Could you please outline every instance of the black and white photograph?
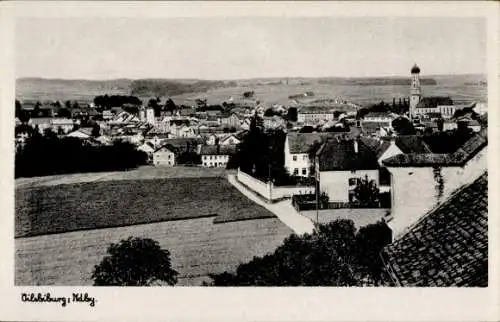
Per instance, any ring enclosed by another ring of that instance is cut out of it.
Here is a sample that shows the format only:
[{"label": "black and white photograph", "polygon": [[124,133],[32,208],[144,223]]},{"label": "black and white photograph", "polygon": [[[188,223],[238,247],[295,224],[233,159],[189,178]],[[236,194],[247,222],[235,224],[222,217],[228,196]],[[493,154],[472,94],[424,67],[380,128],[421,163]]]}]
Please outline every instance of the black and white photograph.
[{"label": "black and white photograph", "polygon": [[[111,15],[98,15],[103,6],[75,2],[59,15],[49,13],[57,4],[46,3],[47,14],[17,14],[12,18],[12,100],[7,109],[11,134],[5,146],[12,146],[12,242],[12,287],[35,290],[17,295],[30,312],[56,301],[64,306],[83,301],[88,308],[100,305],[90,292],[115,287],[149,287],[157,292],[168,289],[218,291],[235,288],[285,287],[282,292],[308,287],[345,290],[454,289],[488,290],[491,285],[491,229],[488,196],[488,165],[493,162],[488,151],[489,113],[498,108],[488,95],[491,88],[490,17],[478,15],[339,15],[263,14],[266,2],[245,4],[263,10],[248,14],[186,15],[193,6],[180,4],[180,14],[133,14],[134,2],[107,4],[122,11]],[[75,290],[61,296],[36,290],[62,286]],[[153,3],[159,11],[169,12],[169,3]],[[498,4],[490,3],[489,10],[498,10]],[[130,14],[120,15],[128,4]]]}]

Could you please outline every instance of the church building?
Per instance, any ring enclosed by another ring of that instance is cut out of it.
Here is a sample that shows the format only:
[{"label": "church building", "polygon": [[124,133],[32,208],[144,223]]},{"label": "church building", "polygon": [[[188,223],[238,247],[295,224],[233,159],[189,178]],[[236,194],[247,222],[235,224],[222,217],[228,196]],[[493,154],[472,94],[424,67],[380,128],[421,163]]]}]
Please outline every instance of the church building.
[{"label": "church building", "polygon": [[440,114],[444,119],[452,118],[457,108],[450,97],[444,96],[422,97],[422,93],[420,79],[420,68],[415,64],[411,69],[410,92],[410,100],[409,109],[410,117],[413,119],[426,114]]}]

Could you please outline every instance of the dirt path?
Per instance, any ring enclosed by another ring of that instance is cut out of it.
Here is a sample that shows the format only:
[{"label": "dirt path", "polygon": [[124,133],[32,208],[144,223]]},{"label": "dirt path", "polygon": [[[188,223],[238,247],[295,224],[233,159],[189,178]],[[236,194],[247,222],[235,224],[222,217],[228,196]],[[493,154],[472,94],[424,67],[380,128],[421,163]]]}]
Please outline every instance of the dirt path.
[{"label": "dirt path", "polygon": [[235,175],[228,175],[228,181],[243,194],[251,200],[272,212],[287,226],[297,234],[312,233],[314,226],[313,222],[308,218],[300,215],[291,204],[290,200],[284,200],[273,204],[267,203],[260,199],[255,193],[244,186],[236,179]]}]

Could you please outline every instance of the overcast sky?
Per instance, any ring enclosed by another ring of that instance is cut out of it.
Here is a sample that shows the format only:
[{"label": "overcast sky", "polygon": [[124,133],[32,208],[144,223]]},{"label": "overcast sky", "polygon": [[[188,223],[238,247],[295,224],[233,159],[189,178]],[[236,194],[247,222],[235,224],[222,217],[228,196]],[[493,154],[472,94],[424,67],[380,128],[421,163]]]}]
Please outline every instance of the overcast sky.
[{"label": "overcast sky", "polygon": [[16,77],[27,77],[99,79],[124,78],[180,78],[231,79],[257,77],[379,76],[394,75],[407,75],[414,61],[420,66],[423,74],[451,74],[486,73],[486,24],[481,18],[316,18],[288,18],[274,17],[250,18],[196,17],[192,18],[114,18],[18,19],[16,25]]}]

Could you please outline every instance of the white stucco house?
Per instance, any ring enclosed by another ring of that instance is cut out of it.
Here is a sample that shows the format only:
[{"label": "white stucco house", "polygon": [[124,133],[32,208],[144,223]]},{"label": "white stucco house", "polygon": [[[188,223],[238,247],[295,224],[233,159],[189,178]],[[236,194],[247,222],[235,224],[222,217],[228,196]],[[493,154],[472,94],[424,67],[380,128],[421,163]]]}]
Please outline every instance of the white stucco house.
[{"label": "white stucco house", "polygon": [[361,140],[357,139],[351,139],[335,138],[329,140],[323,144],[316,154],[316,177],[319,182],[319,188],[321,193],[326,192],[330,202],[349,202],[354,201],[354,189],[360,180],[367,177],[369,180],[373,180],[379,187],[379,163],[375,152]]},{"label": "white stucco house", "polygon": [[450,154],[436,154],[432,153],[416,154],[399,154],[382,161],[383,165],[387,168],[391,176],[391,212],[387,219],[388,224],[393,231],[394,239],[402,234],[421,217],[444,201],[457,189],[474,181],[487,170],[487,128],[484,128],[455,152]]},{"label": "white stucco house", "polygon": [[176,161],[175,160],[175,154],[172,147],[168,146],[162,146],[154,151],[152,154],[152,159],[153,165],[158,166],[174,166]]},{"label": "white stucco house", "polygon": [[342,133],[327,132],[315,133],[302,133],[292,132],[287,134],[285,141],[284,154],[284,165],[286,169],[291,175],[300,176],[309,176],[312,163],[309,157],[309,152],[311,148],[315,143],[320,144],[324,142],[328,138],[332,138],[336,136],[342,135]]},{"label": "white stucco house", "polygon": [[202,145],[200,151],[201,159],[203,167],[221,167],[225,168],[229,161],[230,157],[236,153],[236,146],[232,145]]}]

